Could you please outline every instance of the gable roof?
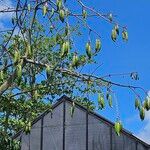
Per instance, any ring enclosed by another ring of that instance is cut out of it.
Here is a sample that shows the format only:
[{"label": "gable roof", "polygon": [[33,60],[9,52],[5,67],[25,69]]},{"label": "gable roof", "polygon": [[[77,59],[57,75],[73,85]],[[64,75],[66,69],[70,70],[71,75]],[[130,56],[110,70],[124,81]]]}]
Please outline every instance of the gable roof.
[{"label": "gable roof", "polygon": [[[99,120],[111,127],[114,127],[114,123],[98,114],[99,113],[96,113],[92,111],[87,110],[87,108],[86,108],[80,104],[76,102],[75,103],[76,107],[77,107],[91,115],[95,117]],[[137,137],[127,130],[126,129],[122,129],[122,133],[123,133],[133,139],[149,148],[150,148],[150,145],[147,143],[143,141]],[[56,108],[57,106],[66,101],[67,102],[71,103],[74,101],[68,97],[64,95],[61,98],[57,99],[55,104],[52,105],[52,109]],[[33,125],[46,115],[50,112],[50,110],[46,110],[46,111],[37,117],[32,123],[32,125]],[[12,138],[14,139],[18,137],[23,131],[24,130],[21,130],[15,134]]]}]

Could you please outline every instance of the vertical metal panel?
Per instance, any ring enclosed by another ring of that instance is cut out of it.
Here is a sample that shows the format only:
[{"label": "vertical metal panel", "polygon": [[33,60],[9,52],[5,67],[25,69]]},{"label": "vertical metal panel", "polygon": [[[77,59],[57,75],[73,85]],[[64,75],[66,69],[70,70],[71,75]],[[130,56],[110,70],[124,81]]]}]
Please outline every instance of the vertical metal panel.
[{"label": "vertical metal panel", "polygon": [[65,134],[66,132],[65,145],[65,150],[86,150],[86,112],[85,112],[79,108],[77,106],[75,109],[75,113],[74,111],[73,117],[71,117],[70,112],[71,104],[67,103],[66,104],[66,127]]},{"label": "vertical metal panel", "polygon": [[113,146],[113,150],[136,150],[136,141],[130,137],[126,135],[123,133],[122,132],[120,136],[117,136],[113,128],[112,136]]},{"label": "vertical metal panel", "polygon": [[63,150],[63,103],[62,103],[54,109],[53,108],[52,114],[54,115],[51,115],[51,113],[49,113],[45,116],[44,116],[43,133],[43,150]]},{"label": "vertical metal panel", "polygon": [[137,145],[137,150],[148,150],[148,147],[145,147],[143,144],[139,143]]},{"label": "vertical metal panel", "polygon": [[40,145],[41,141],[40,143],[41,139],[41,120],[40,120],[34,124],[31,129],[30,136],[30,150],[40,150]]},{"label": "vertical metal panel", "polygon": [[110,127],[106,124],[101,121],[92,115],[89,115],[88,120],[89,126],[88,124],[89,128],[89,133],[88,131],[89,137],[88,143],[89,147],[89,150],[109,150],[111,149],[110,140]]},{"label": "vertical metal panel", "polygon": [[29,133],[27,136],[24,132],[22,135],[21,148],[21,150],[29,150],[29,149],[30,140],[29,142],[30,138],[29,135],[30,137]]},{"label": "vertical metal panel", "polygon": [[64,102],[63,105],[63,150],[65,150],[65,130],[66,116],[66,102]]}]

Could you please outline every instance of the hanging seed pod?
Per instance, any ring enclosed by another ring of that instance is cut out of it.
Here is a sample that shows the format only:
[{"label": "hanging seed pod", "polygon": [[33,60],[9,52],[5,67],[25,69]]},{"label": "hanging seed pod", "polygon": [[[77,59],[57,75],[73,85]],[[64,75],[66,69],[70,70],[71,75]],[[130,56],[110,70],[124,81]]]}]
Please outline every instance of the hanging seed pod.
[{"label": "hanging seed pod", "polygon": [[86,53],[89,59],[91,59],[92,55],[90,42],[89,41],[86,45]]},{"label": "hanging seed pod", "polygon": [[77,68],[78,66],[79,61],[78,58],[77,54],[75,54],[73,55],[72,66]]},{"label": "hanging seed pod", "polygon": [[118,24],[116,25],[115,25],[114,29],[115,29],[118,35],[119,35],[119,28]]},{"label": "hanging seed pod", "polygon": [[2,69],[0,72],[0,80],[4,80],[4,76],[3,71]]},{"label": "hanging seed pod", "polygon": [[101,41],[98,39],[96,39],[96,43],[95,50],[97,52],[99,52],[101,48]]},{"label": "hanging seed pod", "polygon": [[115,29],[112,29],[111,38],[114,42],[116,41],[117,37],[117,33]]},{"label": "hanging seed pod", "polygon": [[29,12],[31,11],[31,5],[29,3],[27,7]]},{"label": "hanging seed pod", "polygon": [[104,97],[102,94],[98,93],[98,104],[100,109],[101,109],[105,108],[105,104]]},{"label": "hanging seed pod", "polygon": [[20,60],[20,52],[19,51],[15,51],[14,56],[14,63],[21,61]]},{"label": "hanging seed pod", "polygon": [[122,129],[122,125],[120,121],[116,121],[115,124],[114,129],[115,127],[115,131],[118,136],[120,136],[120,133]]},{"label": "hanging seed pod", "polygon": [[15,23],[15,19],[16,18],[12,17],[12,21],[11,19],[13,26]]},{"label": "hanging seed pod", "polygon": [[71,117],[73,117],[73,116],[75,109],[75,103],[73,102],[71,107],[70,110]]},{"label": "hanging seed pod", "polygon": [[26,124],[25,129],[25,131],[26,135],[30,133],[31,129],[31,122],[30,121]]},{"label": "hanging seed pod", "polygon": [[65,46],[66,48],[65,43],[63,43],[61,49],[61,57],[64,57],[65,55]]},{"label": "hanging seed pod", "polygon": [[26,50],[27,56],[31,57],[32,55],[31,47],[29,43],[28,42]]},{"label": "hanging seed pod", "polygon": [[83,9],[82,13],[83,17],[83,19],[86,19],[87,18],[87,14],[86,10]]},{"label": "hanging seed pod", "polygon": [[63,23],[64,21],[65,13],[63,9],[62,8],[59,12],[59,18]]},{"label": "hanging seed pod", "polygon": [[45,3],[43,7],[43,14],[44,18],[46,14],[48,10],[48,8],[47,3]]},{"label": "hanging seed pod", "polygon": [[150,101],[147,97],[144,102],[143,106],[148,112],[150,108]]},{"label": "hanging seed pod", "polygon": [[141,107],[140,106],[140,100],[136,98],[135,101],[135,109],[139,108],[138,109]]},{"label": "hanging seed pod", "polygon": [[38,93],[36,89],[34,92],[34,99],[37,100],[38,98]]},{"label": "hanging seed pod", "polygon": [[65,41],[62,45],[61,52],[61,57],[67,56],[69,52],[70,48],[70,45],[68,41],[66,43]]},{"label": "hanging seed pod", "polygon": [[110,21],[111,23],[113,19],[113,16],[111,12],[108,16],[108,18]]},{"label": "hanging seed pod", "polygon": [[46,65],[46,73],[49,74],[51,69],[50,70],[50,66],[48,65]]},{"label": "hanging seed pod", "polygon": [[128,41],[128,34],[127,30],[123,30],[122,33],[122,37],[123,41]]},{"label": "hanging seed pod", "polygon": [[69,25],[68,22],[65,28],[65,35],[68,36],[69,34]]},{"label": "hanging seed pod", "polygon": [[57,8],[57,10],[60,10],[62,7],[62,0],[57,0],[56,2]]},{"label": "hanging seed pod", "polygon": [[113,99],[109,99],[108,101],[109,107],[113,108],[111,107],[113,107],[112,100]]},{"label": "hanging seed pod", "polygon": [[144,107],[141,107],[140,110],[140,117],[142,121],[144,120],[145,116],[145,111]]},{"label": "hanging seed pod", "polygon": [[51,11],[51,16],[55,15],[54,14],[54,8],[52,8]]},{"label": "hanging seed pod", "polygon": [[21,80],[22,74],[22,67],[19,63],[16,68],[16,73],[18,80]]}]

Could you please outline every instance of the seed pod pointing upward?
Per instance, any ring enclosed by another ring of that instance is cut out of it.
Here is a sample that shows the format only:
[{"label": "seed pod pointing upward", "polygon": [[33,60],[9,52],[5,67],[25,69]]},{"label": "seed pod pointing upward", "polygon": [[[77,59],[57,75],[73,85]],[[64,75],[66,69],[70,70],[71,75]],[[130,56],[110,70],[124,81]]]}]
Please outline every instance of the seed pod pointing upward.
[{"label": "seed pod pointing upward", "polygon": [[91,57],[92,55],[90,42],[89,41],[86,45],[86,53],[89,59],[91,59]]},{"label": "seed pod pointing upward", "polygon": [[96,44],[95,48],[96,52],[99,52],[101,48],[101,41],[98,39],[96,39]]},{"label": "seed pod pointing upward", "polygon": [[63,23],[64,21],[65,13],[63,9],[62,8],[59,12],[59,18]]}]

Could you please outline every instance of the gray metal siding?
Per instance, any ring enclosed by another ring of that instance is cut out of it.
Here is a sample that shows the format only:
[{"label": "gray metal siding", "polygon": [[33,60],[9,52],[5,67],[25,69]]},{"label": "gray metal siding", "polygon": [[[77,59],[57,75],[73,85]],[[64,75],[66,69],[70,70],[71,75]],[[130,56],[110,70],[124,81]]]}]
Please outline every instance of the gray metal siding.
[{"label": "gray metal siding", "polygon": [[63,103],[62,103],[52,111],[52,115],[51,113],[48,113],[45,117],[44,115],[43,131],[43,150],[62,150],[63,144],[63,115]]},{"label": "gray metal siding", "polygon": [[111,140],[110,139],[110,127],[106,124],[105,124],[93,116],[92,115],[88,115],[88,136],[89,134],[88,139],[88,144],[89,150],[110,150],[111,148],[110,149],[111,143],[110,145]]},{"label": "gray metal siding", "polygon": [[148,146],[141,141],[133,137],[129,133],[124,132],[118,137],[115,132],[113,125],[102,119],[101,119],[96,115],[92,113],[87,113],[86,109],[83,109],[76,105],[75,110],[72,118],[70,114],[71,103],[67,101],[63,102],[58,105],[53,109],[52,113],[48,113],[39,120],[33,124],[30,134],[26,135],[27,134],[22,133],[15,138],[20,139],[21,136],[21,150],[150,150]]},{"label": "gray metal siding", "polygon": [[86,150],[86,112],[82,111],[81,109],[76,107],[74,112],[73,117],[71,117],[70,112],[71,105],[68,103],[66,103],[66,121],[65,126],[66,124],[65,129],[65,150]]}]

